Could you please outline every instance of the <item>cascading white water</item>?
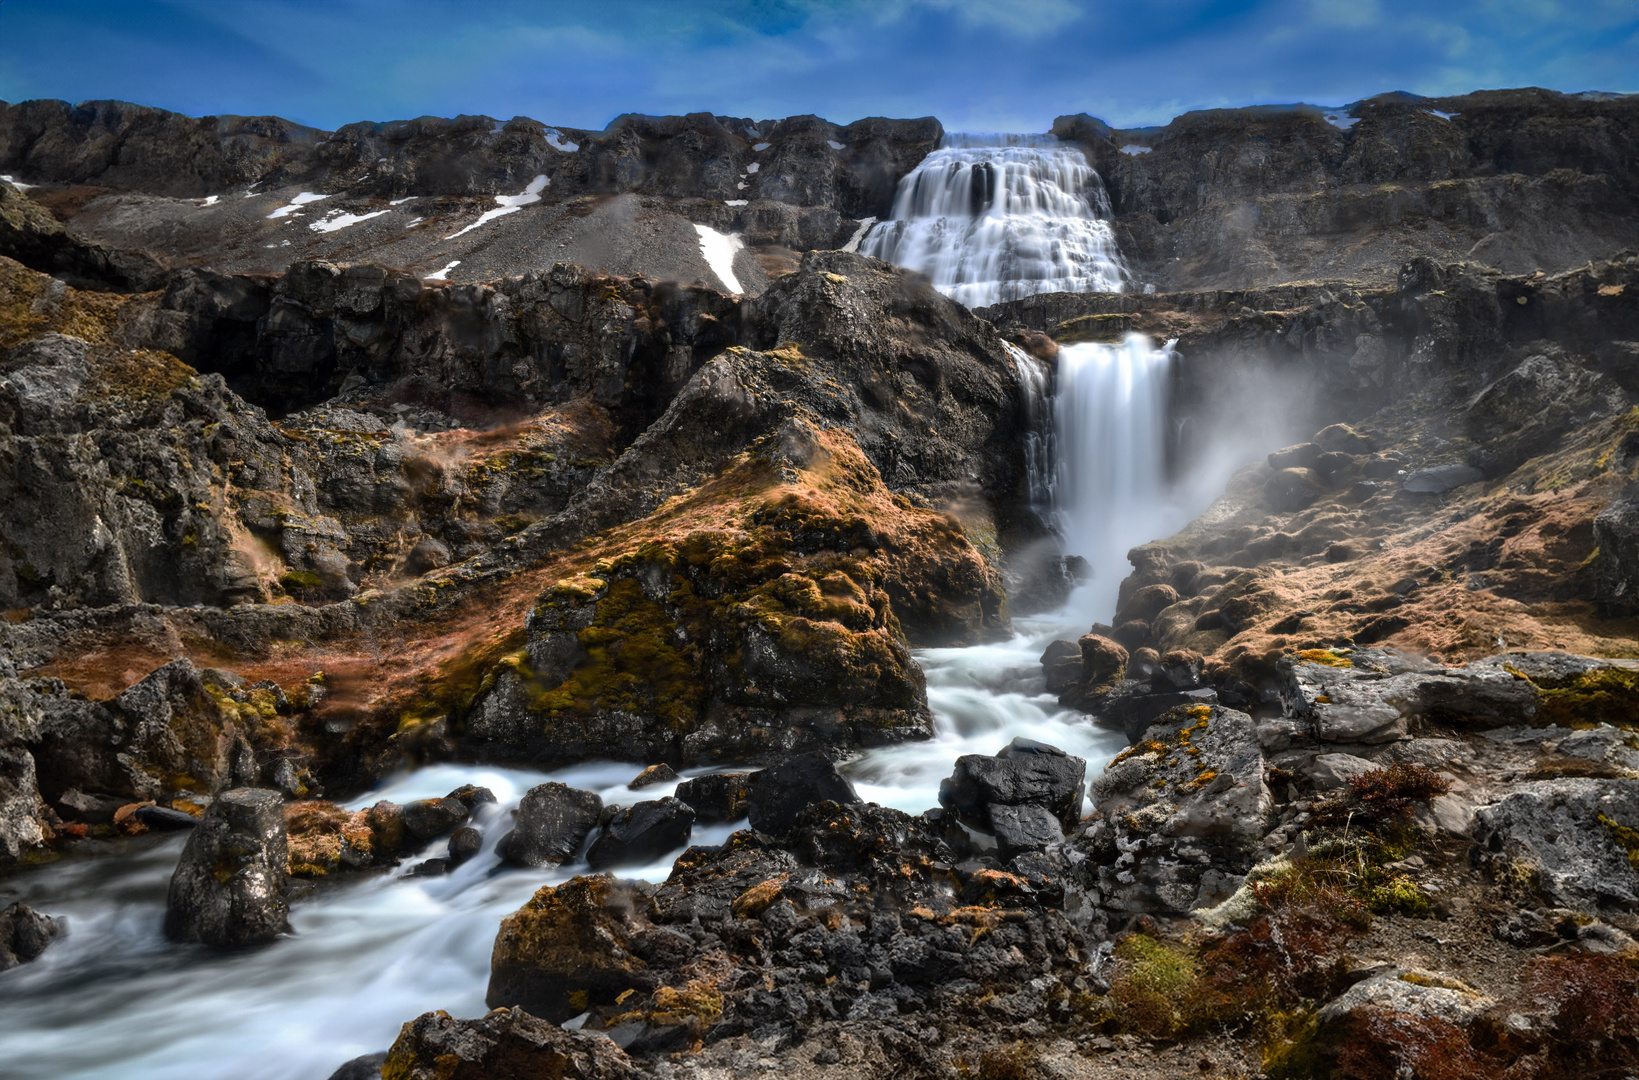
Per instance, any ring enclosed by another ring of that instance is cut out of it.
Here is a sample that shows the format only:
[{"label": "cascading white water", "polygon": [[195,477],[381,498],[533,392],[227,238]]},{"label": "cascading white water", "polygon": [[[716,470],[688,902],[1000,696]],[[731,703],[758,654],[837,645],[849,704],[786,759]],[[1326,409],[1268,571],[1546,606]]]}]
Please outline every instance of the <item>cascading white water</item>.
[{"label": "cascading white water", "polygon": [[[586,870],[584,863],[550,871],[502,870],[493,853],[506,813],[528,787],[550,778],[599,792],[608,803],[636,801],[623,785],[642,765],[591,763],[550,773],[433,765],[379,789],[355,804],[436,796],[468,781],[492,787],[502,805],[484,824],[484,851],[447,877],[361,876],[326,885],[291,909],[295,935],[260,949],[223,954],[167,943],[161,933],[166,885],[183,843],[179,837],[136,843],[115,857],[83,857],[0,880],[0,907],[15,898],[69,920],[69,934],[33,963],[0,975],[0,1073],[18,1080],[191,1077],[195,1080],[320,1080],[349,1057],[387,1047],[405,1020],[432,1008],[467,1017],[483,1014],[491,948],[499,923],[540,887]],[[1015,350],[1028,419],[1027,453],[1031,500],[1054,520],[1068,551],[1088,559],[1095,577],[1062,611],[1016,621],[1012,640],[964,649],[918,649],[936,729],[931,740],[872,750],[844,767],[864,798],[914,813],[937,805],[937,787],[961,753],[993,753],[1018,734],[1047,741],[1088,760],[1090,775],[1126,744],[1124,736],[1095,726],[1045,692],[1038,659],[1047,641],[1082,634],[1093,620],[1110,618],[1128,546],[1171,533],[1184,515],[1168,506],[1162,465],[1168,352],[1135,335],[1121,345],[1074,345],[1061,350],[1056,373]],[[871,236],[872,252],[909,265],[915,252],[946,293],[974,305],[1054,289],[1118,289],[1123,275],[1108,229],[1091,211],[1102,190],[1077,154],[1037,139],[987,145],[951,145],[918,169],[924,179],[900,190],[901,219]],[[660,880],[675,852],[646,866],[621,868],[622,876]],[[721,843],[730,826],[696,829],[694,843]],[[979,216],[963,208],[976,190],[985,195]],[[657,799],[673,788],[657,785],[640,796]]]},{"label": "cascading white water", "polygon": [[899,184],[890,221],[875,226],[860,247],[864,253],[929,274],[936,289],[973,308],[1043,292],[1119,292],[1127,276],[1108,223],[1109,204],[1101,181],[1078,148],[1061,144],[1052,136],[988,136],[951,134]]},{"label": "cascading white water", "polygon": [[1054,412],[1055,468],[1053,521],[1067,552],[1087,559],[1093,576],[1072,601],[1072,608],[1089,622],[1112,617],[1119,583],[1128,571],[1126,553],[1135,545],[1170,535],[1188,519],[1172,500],[1165,468],[1167,436],[1167,398],[1173,343],[1157,348],[1151,338],[1134,332],[1118,344],[1083,343],[1065,346],[1059,351]]}]

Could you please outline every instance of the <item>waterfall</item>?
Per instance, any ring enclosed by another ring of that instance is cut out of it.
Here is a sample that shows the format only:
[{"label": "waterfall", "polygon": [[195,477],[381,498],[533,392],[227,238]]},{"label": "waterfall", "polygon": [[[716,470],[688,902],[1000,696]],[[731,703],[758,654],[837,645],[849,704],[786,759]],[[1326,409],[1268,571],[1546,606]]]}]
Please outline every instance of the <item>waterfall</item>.
[{"label": "waterfall", "polygon": [[1079,555],[1089,562],[1093,577],[1071,604],[1090,621],[1111,618],[1120,581],[1128,572],[1126,554],[1132,546],[1167,536],[1183,525],[1186,516],[1170,502],[1165,464],[1167,440],[1167,389],[1173,342],[1157,348],[1149,337],[1133,332],[1119,344],[1072,344],[1059,351],[1053,424],[1055,457],[1053,521],[1068,554]]},{"label": "waterfall", "polygon": [[1053,136],[984,136],[951,134],[898,184],[891,221],[875,226],[860,247],[867,254],[929,274],[938,290],[973,308],[1044,292],[1119,292],[1127,276],[1107,220],[1110,206],[1101,181],[1077,147],[1060,144]]},{"label": "waterfall", "polygon": [[1051,371],[1046,365],[1014,345],[1004,342],[1004,347],[1015,362],[1026,423],[1023,441],[1028,496],[1031,508],[1046,517],[1053,508],[1054,479],[1054,429],[1051,390]]}]

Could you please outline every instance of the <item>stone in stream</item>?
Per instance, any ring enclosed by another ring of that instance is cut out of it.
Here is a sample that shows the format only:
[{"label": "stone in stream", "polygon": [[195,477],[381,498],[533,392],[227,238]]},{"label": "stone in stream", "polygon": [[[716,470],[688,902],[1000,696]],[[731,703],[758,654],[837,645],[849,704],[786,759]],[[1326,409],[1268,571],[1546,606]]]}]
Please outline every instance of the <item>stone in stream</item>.
[{"label": "stone in stream", "polygon": [[425,841],[449,834],[465,822],[469,815],[469,808],[458,798],[447,796],[442,798],[417,800],[406,804],[403,809],[403,819],[405,830],[418,841]]},{"label": "stone in stream", "polygon": [[833,763],[822,751],[810,751],[781,764],[752,774],[747,800],[748,817],[752,828],[761,832],[778,835],[789,831],[804,808],[813,803],[832,801],[843,805],[861,802],[850,782],[839,773]]},{"label": "stone in stream", "polygon": [[383,1068],[389,1056],[387,1051],[379,1051],[375,1053],[363,1055],[349,1060],[332,1073],[328,1080],[380,1080]]},{"label": "stone in stream", "polygon": [[194,828],[199,824],[199,820],[191,815],[173,808],[154,805],[139,806],[131,815],[138,823],[152,830],[159,831],[180,831]]},{"label": "stone in stream", "polygon": [[480,851],[482,844],[482,836],[477,829],[467,826],[459,829],[451,835],[448,846],[448,859],[451,866],[457,866],[467,861]]},{"label": "stone in stream", "polygon": [[639,790],[659,784],[675,781],[679,779],[678,773],[667,764],[662,762],[645,769],[627,785],[628,790]]},{"label": "stone in stream", "polygon": [[225,948],[267,942],[288,931],[286,889],[288,878],[287,838],[283,798],[277,791],[241,787],[218,794],[186,844],[169,887],[164,931],[170,939]]},{"label": "stone in stream", "polygon": [[499,845],[502,860],[515,865],[534,867],[558,865],[574,859],[586,837],[598,823],[603,811],[603,800],[595,793],[572,788],[558,782],[549,782],[530,789],[519,803],[515,828]]},{"label": "stone in stream", "polygon": [[64,929],[63,921],[36,912],[19,901],[0,911],[0,972],[37,959]]},{"label": "stone in stream", "polygon": [[595,869],[627,863],[650,861],[687,844],[697,814],[692,807],[673,796],[660,799],[642,802],[615,812],[587,853],[587,862]]},{"label": "stone in stream", "polygon": [[702,776],[683,781],[676,789],[676,796],[696,809],[698,823],[727,823],[746,817],[751,773],[721,773]]},{"label": "stone in stream", "polygon": [[941,805],[954,811],[968,827],[988,832],[992,830],[991,807],[1034,805],[1046,808],[1067,830],[1078,821],[1085,780],[1086,762],[1053,746],[1018,736],[995,756],[965,755],[957,759],[954,774],[940,783],[939,798]]}]

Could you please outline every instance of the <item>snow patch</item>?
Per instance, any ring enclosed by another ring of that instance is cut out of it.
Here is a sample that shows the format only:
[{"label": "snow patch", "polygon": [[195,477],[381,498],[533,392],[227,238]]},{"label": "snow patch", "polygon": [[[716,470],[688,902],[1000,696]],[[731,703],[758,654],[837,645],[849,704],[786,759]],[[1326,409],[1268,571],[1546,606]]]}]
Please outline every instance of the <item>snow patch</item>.
[{"label": "snow patch", "polygon": [[832,150],[837,151],[843,150],[845,148],[845,144],[832,140],[827,140],[827,144]]},{"label": "snow patch", "polygon": [[730,206],[742,206],[747,205],[748,200],[742,199],[734,199],[730,200],[724,200],[725,205]]},{"label": "snow patch", "polygon": [[461,265],[461,260],[453,260],[439,270],[427,275],[425,280],[448,280],[448,273],[454,268]]},{"label": "snow patch", "polygon": [[730,293],[742,293],[743,289],[733,269],[734,253],[744,249],[743,239],[737,235],[720,233],[708,226],[695,223],[694,227],[699,235],[702,254],[709,267]]},{"label": "snow patch", "polygon": [[1348,116],[1340,111],[1327,111],[1322,114],[1327,123],[1340,130],[1348,130],[1358,123],[1358,118]]},{"label": "snow patch", "polygon": [[309,228],[315,232],[324,233],[332,233],[369,219],[387,214],[387,209],[374,212],[356,215],[351,213],[334,214],[321,221],[310,223]]},{"label": "snow patch", "polygon": [[35,186],[18,180],[10,175],[0,175],[0,179],[11,185],[19,190],[27,190]]},{"label": "snow patch", "polygon": [[576,152],[579,148],[579,144],[567,141],[563,137],[561,132],[555,129],[548,129],[546,136],[547,143],[555,149],[564,152]]},{"label": "snow patch", "polygon": [[397,206],[412,201],[416,196],[408,196],[398,199],[389,201],[389,206]]},{"label": "snow patch", "polygon": [[525,206],[541,201],[543,189],[549,184],[548,178],[543,174],[535,177],[521,194],[513,196],[494,196],[500,208],[484,212],[476,221],[455,233],[444,238],[453,239],[473,230],[496,218],[516,212]]},{"label": "snow patch", "polygon": [[874,217],[868,217],[861,220],[853,234],[841,250],[845,252],[857,252],[864,237],[869,230],[878,220]]},{"label": "snow patch", "polygon": [[1119,152],[1134,156],[1151,153],[1153,149],[1152,147],[1130,144],[1121,147]]},{"label": "snow patch", "polygon": [[220,197],[216,195],[211,195],[203,198],[198,204],[202,207],[207,207],[215,205],[219,200]]},{"label": "snow patch", "polygon": [[1442,119],[1449,121],[1459,114],[1456,113],[1444,112],[1437,110],[1429,110],[1433,115]]},{"label": "snow patch", "polygon": [[406,229],[411,228],[419,224],[426,219],[423,217],[415,217],[406,224]]},{"label": "snow patch", "polygon": [[326,198],[329,196],[310,192],[301,192],[292,199],[289,203],[274,210],[267,218],[272,219],[284,218],[293,214],[303,206]]},{"label": "snow patch", "polygon": [[771,144],[767,142],[760,142],[752,146],[752,150],[755,152],[760,152],[769,148]]},{"label": "snow patch", "polygon": [[757,173],[760,168],[760,163],[750,163],[747,167],[747,172],[753,174]]},{"label": "snow patch", "polygon": [[737,182],[736,186],[737,190],[744,190],[747,186],[746,182]]}]

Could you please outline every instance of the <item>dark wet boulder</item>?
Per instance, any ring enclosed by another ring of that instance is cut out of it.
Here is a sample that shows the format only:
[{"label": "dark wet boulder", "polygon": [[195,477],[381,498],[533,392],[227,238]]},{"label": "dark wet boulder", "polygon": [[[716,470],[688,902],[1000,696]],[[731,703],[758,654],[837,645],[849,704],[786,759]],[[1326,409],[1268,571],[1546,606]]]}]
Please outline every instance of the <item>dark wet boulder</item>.
[{"label": "dark wet boulder", "polygon": [[656,859],[687,844],[697,815],[693,807],[674,796],[644,802],[616,810],[586,854],[588,862],[594,869]]},{"label": "dark wet boulder", "polygon": [[364,1055],[348,1060],[333,1073],[327,1080],[380,1080],[382,1069],[388,1059],[388,1051],[379,1051],[374,1053]]},{"label": "dark wet boulder", "polygon": [[425,841],[448,835],[463,824],[469,816],[468,807],[459,799],[447,796],[442,798],[417,800],[406,804],[403,809],[403,821],[406,832],[418,841]]},{"label": "dark wet boulder", "polygon": [[1633,484],[1610,502],[1594,519],[1593,526],[1598,555],[1595,597],[1608,616],[1623,617],[1639,613],[1639,484]]},{"label": "dark wet boulder", "polygon": [[1056,694],[1071,689],[1079,683],[1082,670],[1082,650],[1076,643],[1065,640],[1056,640],[1049,643],[1040,659],[1048,693]]},{"label": "dark wet boulder", "polygon": [[594,793],[572,788],[558,782],[550,782],[531,789],[520,802],[515,829],[501,842],[500,849],[504,861],[518,865],[535,867],[557,865],[574,859],[587,836],[598,823],[603,813],[603,800]]},{"label": "dark wet boulder", "polygon": [[470,814],[478,814],[483,806],[494,806],[497,802],[497,798],[489,788],[475,785],[467,784],[457,788],[449,793],[446,798],[458,800],[465,806]]},{"label": "dark wet boulder", "polygon": [[1485,473],[1478,468],[1460,464],[1447,464],[1414,471],[1407,476],[1402,483],[1402,490],[1415,494],[1441,494],[1461,486],[1484,480]]},{"label": "dark wet boulder", "polygon": [[147,828],[156,831],[181,831],[194,828],[199,824],[199,820],[188,813],[168,807],[153,805],[147,805],[136,808],[131,815],[132,819]]},{"label": "dark wet boulder", "polygon": [[941,782],[939,798],[942,805],[952,810],[970,827],[988,832],[993,828],[990,813],[992,806],[1044,806],[1066,829],[1078,822],[1085,783],[1086,761],[1047,744],[1019,737],[994,756],[965,755],[957,759],[954,775]]},{"label": "dark wet boulder", "polygon": [[464,826],[451,835],[448,846],[448,858],[451,866],[457,866],[469,860],[479,852],[482,846],[482,836],[477,829],[470,826]]},{"label": "dark wet boulder", "polygon": [[660,784],[672,782],[680,779],[678,773],[669,765],[663,762],[645,769],[627,785],[628,790],[639,790]]},{"label": "dark wet boulder", "polygon": [[288,877],[287,838],[283,798],[276,791],[240,787],[218,795],[187,842],[169,888],[164,931],[171,940],[227,947],[255,944],[271,940],[288,930],[286,888]]},{"label": "dark wet boulder", "polygon": [[753,829],[776,835],[787,832],[807,805],[828,801],[844,804],[856,803],[860,800],[851,783],[838,772],[833,762],[822,752],[814,751],[751,775],[747,803],[748,818]]},{"label": "dark wet boulder", "polygon": [[696,809],[698,823],[727,823],[746,817],[751,773],[720,773],[702,776],[683,781],[676,789],[676,796]]},{"label": "dark wet boulder", "polygon": [[0,972],[37,959],[64,929],[63,921],[36,912],[19,901],[0,911]]},{"label": "dark wet boulder", "polygon": [[600,1035],[567,1030],[520,1009],[502,1008],[477,1019],[456,1019],[441,1011],[427,1013],[406,1024],[374,1073],[359,1072],[358,1077],[384,1075],[400,1080],[492,1080],[503,1077],[540,1077],[555,1080],[637,1080],[649,1074],[639,1069],[613,1041]]}]

